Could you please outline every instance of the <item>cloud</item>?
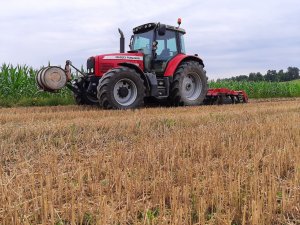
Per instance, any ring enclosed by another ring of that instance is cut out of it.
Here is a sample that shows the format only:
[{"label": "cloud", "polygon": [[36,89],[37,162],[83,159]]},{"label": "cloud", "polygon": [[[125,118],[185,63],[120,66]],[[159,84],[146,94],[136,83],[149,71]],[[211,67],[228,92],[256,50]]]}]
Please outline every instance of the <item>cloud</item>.
[{"label": "cloud", "polygon": [[183,21],[182,26],[187,30],[186,39],[186,48],[189,53],[197,53],[203,57],[210,78],[225,77],[259,71],[264,72],[269,69],[285,69],[289,66],[300,66],[300,24],[300,2],[293,0],[269,0],[261,1],[219,0],[205,1],[188,0],[184,1],[178,0],[170,1],[146,0],[136,1],[130,0],[110,1],[88,0],[63,1],[29,0],[25,1],[17,0],[1,1],[0,16],[0,62],[23,63],[37,67],[47,64],[49,60],[54,64],[62,65],[66,59],[70,59],[78,66],[83,65],[89,56],[106,53],[117,52],[119,48],[119,35],[117,31],[118,27],[122,28],[128,41],[132,31],[132,27],[149,22],[161,22],[169,24],[176,24],[177,17],[182,17]]}]

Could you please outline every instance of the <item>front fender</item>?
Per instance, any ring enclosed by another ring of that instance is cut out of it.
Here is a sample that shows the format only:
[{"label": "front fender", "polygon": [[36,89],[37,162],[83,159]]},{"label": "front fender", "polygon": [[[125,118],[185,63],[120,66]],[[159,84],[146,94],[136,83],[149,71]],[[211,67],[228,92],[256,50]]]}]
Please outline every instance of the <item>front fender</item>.
[{"label": "front fender", "polygon": [[202,59],[196,56],[191,55],[179,54],[176,56],[168,62],[167,67],[164,73],[164,76],[169,77],[169,76],[173,76],[177,68],[182,62],[187,61],[195,61],[199,62],[204,68],[204,64]]}]

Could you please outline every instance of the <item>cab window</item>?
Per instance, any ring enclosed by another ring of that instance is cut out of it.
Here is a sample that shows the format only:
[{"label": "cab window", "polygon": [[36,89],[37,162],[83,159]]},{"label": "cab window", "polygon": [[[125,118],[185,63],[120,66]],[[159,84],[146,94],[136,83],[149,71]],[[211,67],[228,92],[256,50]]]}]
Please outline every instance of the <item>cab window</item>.
[{"label": "cab window", "polygon": [[166,61],[178,54],[176,39],[176,33],[173,31],[167,30],[165,34],[166,35],[161,36],[157,34],[157,41],[158,43],[156,52],[157,56],[156,59],[159,60]]},{"label": "cab window", "polygon": [[133,50],[142,50],[144,54],[151,54],[152,45],[153,39],[153,31],[151,30],[149,31],[144,33],[136,34],[134,35],[133,44]]},{"label": "cab window", "polygon": [[180,33],[179,35],[180,39],[181,50],[182,51],[180,52],[185,54],[186,53],[184,39],[184,34]]}]

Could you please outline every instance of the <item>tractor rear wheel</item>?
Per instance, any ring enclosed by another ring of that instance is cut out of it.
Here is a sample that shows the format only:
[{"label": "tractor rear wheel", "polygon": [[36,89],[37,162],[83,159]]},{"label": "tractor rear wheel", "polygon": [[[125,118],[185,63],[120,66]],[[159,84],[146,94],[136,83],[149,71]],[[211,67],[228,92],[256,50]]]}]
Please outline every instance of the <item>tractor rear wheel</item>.
[{"label": "tractor rear wheel", "polygon": [[81,78],[79,78],[76,83],[72,85],[80,91],[77,93],[73,92],[74,99],[77,105],[98,105],[98,101],[97,96],[95,96],[92,94],[87,92],[88,86],[89,83],[85,82],[86,81]]},{"label": "tractor rear wheel", "polygon": [[106,109],[130,109],[142,107],[144,104],[145,91],[145,87],[144,82],[140,75],[135,70],[125,67],[120,67],[112,69],[105,74],[100,80],[97,89],[97,95],[100,105],[101,106]]},{"label": "tractor rear wheel", "polygon": [[205,72],[202,65],[197,62],[193,61],[188,61],[182,63],[176,70],[174,75],[174,79],[171,85],[170,98],[171,104],[175,106],[180,106],[182,105],[187,106],[191,106],[198,105],[202,104],[204,100],[208,90],[207,79]]}]

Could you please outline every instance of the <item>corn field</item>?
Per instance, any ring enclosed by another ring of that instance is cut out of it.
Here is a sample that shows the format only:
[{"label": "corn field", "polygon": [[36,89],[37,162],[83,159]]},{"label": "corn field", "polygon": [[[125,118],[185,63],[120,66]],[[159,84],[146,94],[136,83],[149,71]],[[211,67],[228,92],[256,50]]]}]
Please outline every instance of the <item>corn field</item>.
[{"label": "corn field", "polygon": [[[34,69],[31,67],[24,65],[13,66],[8,64],[3,64],[0,68],[0,106],[4,106],[21,105],[25,106],[36,105],[57,105],[74,104],[71,92],[66,88],[65,88],[57,93],[48,93],[39,91],[36,85],[35,76],[39,70]],[[300,97],[300,82],[233,82],[229,81],[215,82],[213,81],[208,84],[212,88],[225,87],[236,90],[245,90],[250,98],[263,98],[286,97]]]},{"label": "corn field", "polygon": [[73,103],[71,94],[69,90],[65,89],[55,94],[44,92],[39,91],[35,81],[35,77],[38,71],[26,65],[22,66],[19,65],[15,67],[11,65],[6,64],[2,64],[0,68],[0,105],[4,106],[19,105],[37,105],[68,104]]},{"label": "corn field", "polygon": [[266,98],[287,97],[300,97],[300,81],[288,82],[264,82],[266,81],[258,82],[251,82],[247,81],[243,82],[231,81],[221,81],[219,82],[210,82],[210,87],[212,88],[216,88],[225,87],[234,90],[245,90],[247,94],[248,94],[250,98]]},{"label": "corn field", "polygon": [[6,225],[13,224],[53,224],[57,225],[80,224],[84,225],[91,224],[143,224],[147,225],[162,224],[186,225],[190,224],[227,225],[296,225],[300,224],[300,99],[296,99],[283,102],[257,102],[246,104],[215,106],[168,108],[154,108],[124,111],[113,111],[75,106],[0,108],[0,224]]}]

